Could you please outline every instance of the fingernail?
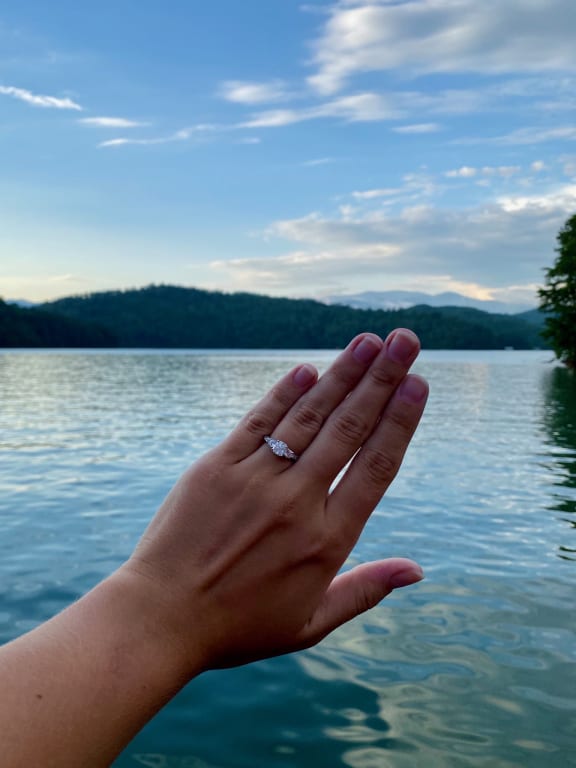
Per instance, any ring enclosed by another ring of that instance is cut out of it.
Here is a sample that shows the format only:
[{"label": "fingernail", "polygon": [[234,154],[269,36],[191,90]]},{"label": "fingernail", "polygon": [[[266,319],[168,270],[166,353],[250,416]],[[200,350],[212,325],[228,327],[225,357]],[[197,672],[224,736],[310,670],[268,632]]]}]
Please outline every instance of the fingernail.
[{"label": "fingernail", "polygon": [[411,362],[417,353],[419,346],[418,338],[410,331],[406,329],[401,329],[394,332],[389,338],[387,349],[387,357],[397,363],[405,365]]},{"label": "fingernail", "polygon": [[419,582],[424,578],[424,574],[422,568],[416,564],[400,570],[391,576],[389,584],[393,588],[401,588]]},{"label": "fingernail", "polygon": [[405,378],[398,388],[397,393],[401,400],[409,404],[420,404],[428,394],[428,384],[424,379],[417,375],[411,374]]},{"label": "fingernail", "polygon": [[353,355],[356,360],[363,364],[369,364],[374,360],[383,347],[382,343],[371,337],[364,337],[361,341],[353,350]]},{"label": "fingernail", "polygon": [[293,380],[296,385],[302,388],[305,388],[309,386],[315,381],[317,373],[316,369],[310,365],[306,364],[299,367],[295,372],[293,376]]}]

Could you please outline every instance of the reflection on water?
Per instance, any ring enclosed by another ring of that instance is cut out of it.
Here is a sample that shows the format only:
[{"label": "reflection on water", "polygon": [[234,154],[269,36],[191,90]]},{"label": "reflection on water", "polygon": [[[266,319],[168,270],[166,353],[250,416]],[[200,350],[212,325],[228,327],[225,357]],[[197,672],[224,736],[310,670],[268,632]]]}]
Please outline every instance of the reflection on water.
[{"label": "reflection on water", "polygon": [[[576,550],[576,400],[574,376],[548,364],[549,353],[438,353],[425,353],[417,368],[432,382],[429,409],[399,477],[373,516],[347,565],[392,554],[420,559],[427,573],[426,581],[390,597],[381,606],[347,625],[310,652],[202,676],[187,687],[143,730],[115,764],[115,768],[294,768],[420,768],[479,766],[505,768],[561,768],[576,765],[576,635],[573,611]],[[325,368],[334,353],[154,353],[151,352],[0,353],[0,640],[4,641],[38,624],[79,596],[126,558],[159,502],[185,466],[221,438],[260,394],[294,362],[308,359]]]},{"label": "reflection on water", "polygon": [[556,483],[559,490],[553,494],[551,509],[557,511],[561,520],[567,524],[565,542],[559,546],[559,556],[568,560],[576,560],[576,373],[563,368],[557,367],[550,372],[546,380],[544,422],[549,435],[549,443],[554,459],[550,468],[556,478]]}]

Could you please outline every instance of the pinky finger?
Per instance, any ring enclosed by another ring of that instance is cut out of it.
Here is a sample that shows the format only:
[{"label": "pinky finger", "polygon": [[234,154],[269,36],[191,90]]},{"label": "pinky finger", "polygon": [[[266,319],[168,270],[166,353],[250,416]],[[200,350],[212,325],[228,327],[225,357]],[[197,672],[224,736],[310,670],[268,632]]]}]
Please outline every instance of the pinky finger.
[{"label": "pinky finger", "polygon": [[336,526],[345,532],[353,542],[360,534],[368,518],[397,474],[408,446],[420,421],[428,395],[428,383],[419,376],[410,374],[403,380],[383,413],[378,426],[357,454],[344,476],[331,495],[328,506],[328,514],[333,517]]}]

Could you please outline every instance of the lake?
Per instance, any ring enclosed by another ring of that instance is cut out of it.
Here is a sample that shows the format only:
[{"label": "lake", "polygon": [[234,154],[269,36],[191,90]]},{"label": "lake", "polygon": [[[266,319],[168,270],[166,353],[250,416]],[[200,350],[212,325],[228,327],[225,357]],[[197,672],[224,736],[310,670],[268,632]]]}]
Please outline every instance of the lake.
[{"label": "lake", "polygon": [[[398,478],[371,519],[347,565],[391,555],[412,557],[424,565],[426,581],[392,595],[379,607],[348,624],[310,651],[233,670],[205,674],[185,688],[137,737],[114,764],[115,768],[340,768],[419,768],[479,766],[502,768],[564,768],[576,762],[576,378],[550,362],[550,352],[424,352],[414,369],[430,380],[431,396],[425,416]],[[335,352],[194,352],[140,351],[4,351],[0,353],[0,643],[36,626],[89,589],[126,559],[158,505],[186,465],[222,438],[260,394],[294,363],[308,360],[325,369]]]}]

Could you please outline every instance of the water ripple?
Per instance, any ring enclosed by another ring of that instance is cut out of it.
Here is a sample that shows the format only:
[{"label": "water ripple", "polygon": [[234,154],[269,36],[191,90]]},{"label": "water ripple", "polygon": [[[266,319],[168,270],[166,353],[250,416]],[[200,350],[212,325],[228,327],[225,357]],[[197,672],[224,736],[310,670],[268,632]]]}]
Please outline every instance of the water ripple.
[{"label": "water ripple", "polygon": [[[391,554],[416,558],[425,566],[427,581],[387,598],[384,604],[339,630],[315,650],[238,669],[204,675],[187,687],[150,723],[114,765],[159,768],[282,768],[287,767],[416,768],[445,767],[554,768],[576,765],[576,626],[573,615],[576,556],[576,387],[567,372],[546,364],[548,353],[425,353],[417,368],[432,383],[429,408],[400,475],[377,510],[346,566]],[[5,641],[37,625],[79,597],[125,559],[179,472],[227,433],[253,400],[294,362],[308,359],[325,369],[334,353],[150,353],[142,352],[1,353],[0,360],[0,640]]]}]

